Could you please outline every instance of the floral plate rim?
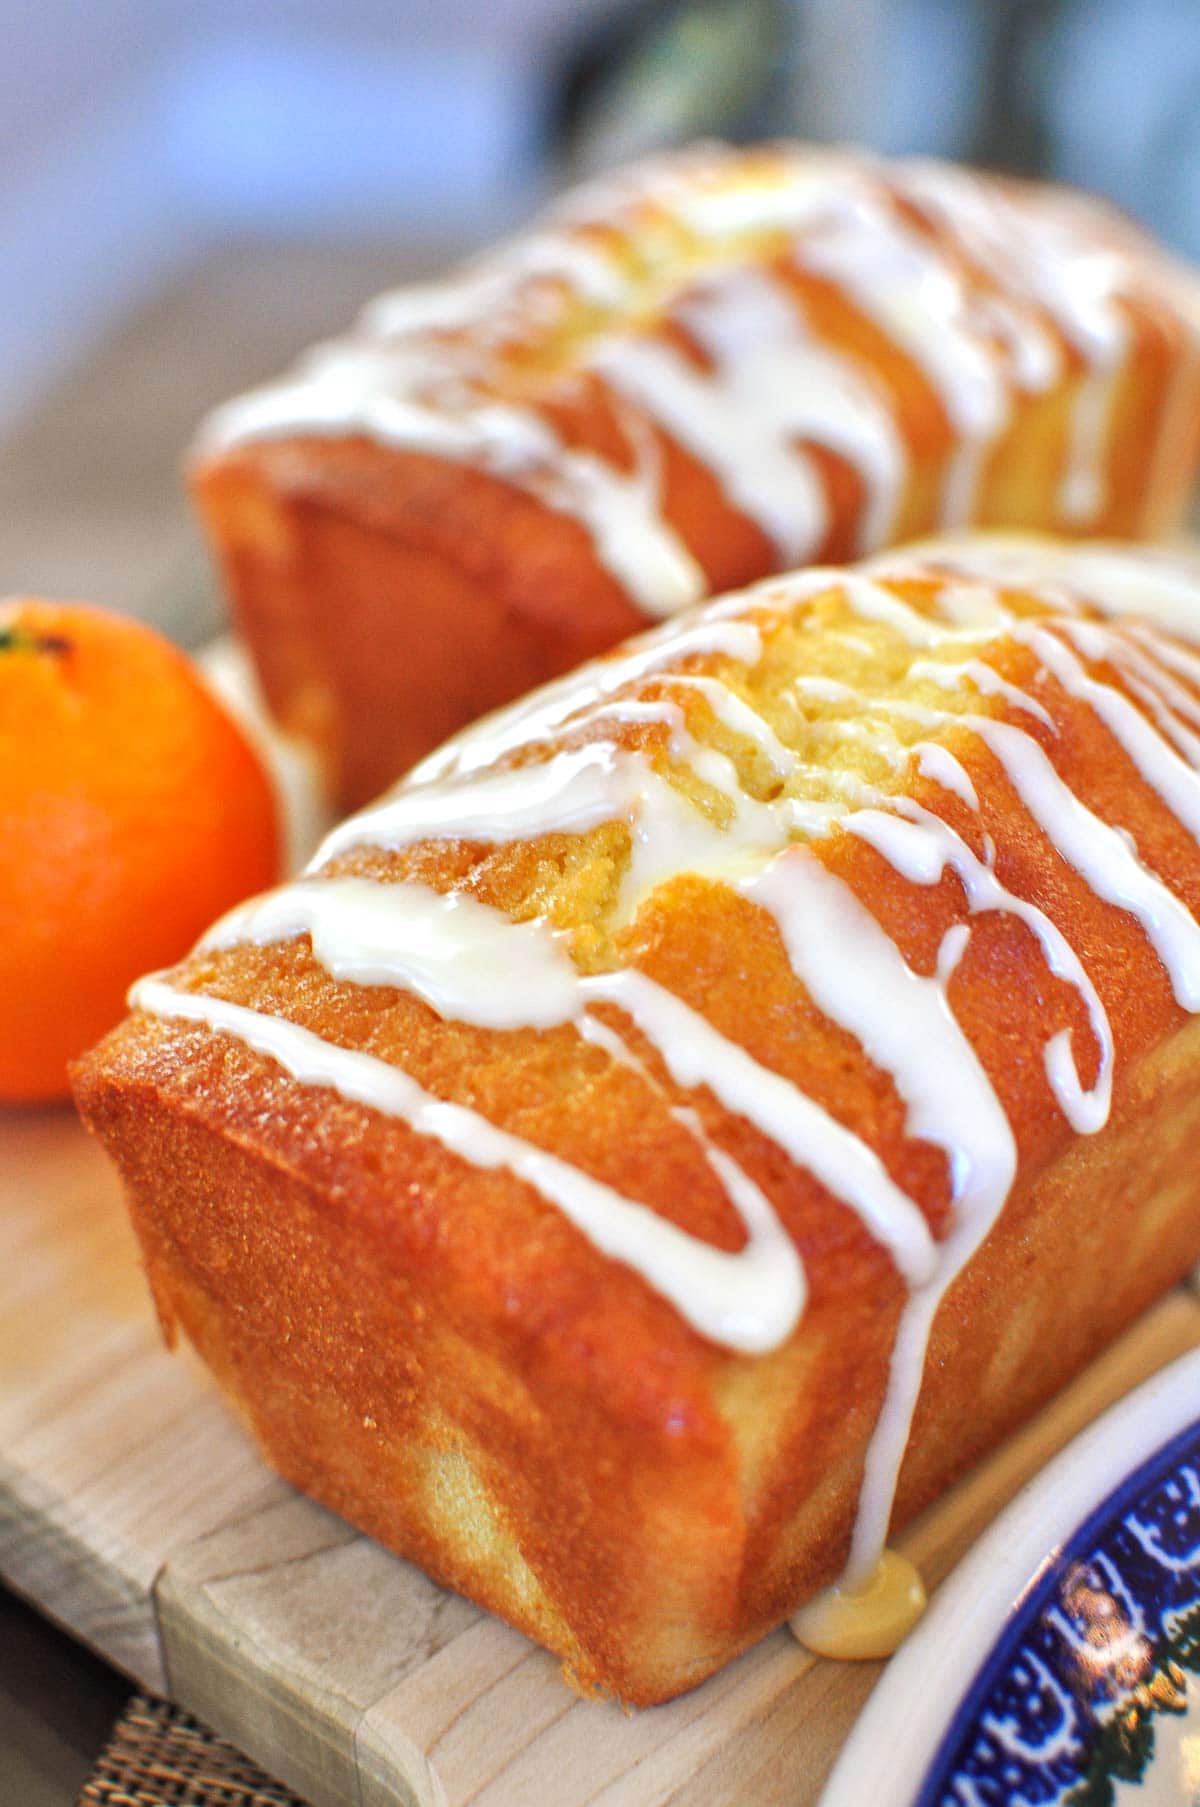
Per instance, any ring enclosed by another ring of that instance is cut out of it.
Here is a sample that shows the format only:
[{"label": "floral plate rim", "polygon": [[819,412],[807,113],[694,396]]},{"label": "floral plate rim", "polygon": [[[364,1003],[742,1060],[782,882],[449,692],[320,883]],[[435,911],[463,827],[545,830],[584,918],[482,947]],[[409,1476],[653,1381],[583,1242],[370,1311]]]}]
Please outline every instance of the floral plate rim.
[{"label": "floral plate rim", "polygon": [[[939,1589],[928,1612],[891,1662],[876,1686],[829,1779],[819,1807],[913,1807],[953,1725],[1001,1641],[1069,1543],[1109,1500],[1124,1492],[1138,1473],[1190,1429],[1200,1429],[1200,1348],[1177,1359],[1107,1411],[1063,1449],[1015,1497]],[[1121,1450],[1120,1464],[1113,1464],[1114,1444]]]}]

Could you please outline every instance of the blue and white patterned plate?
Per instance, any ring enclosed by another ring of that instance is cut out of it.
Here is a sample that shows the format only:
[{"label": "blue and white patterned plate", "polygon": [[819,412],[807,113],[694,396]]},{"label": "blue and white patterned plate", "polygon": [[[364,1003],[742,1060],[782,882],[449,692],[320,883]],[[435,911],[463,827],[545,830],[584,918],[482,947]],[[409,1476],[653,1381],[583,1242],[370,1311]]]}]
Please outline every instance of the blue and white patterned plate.
[{"label": "blue and white patterned plate", "polygon": [[1200,1807],[1200,1356],[1199,1350],[1176,1362],[1099,1420],[1022,1492],[940,1590],[930,1611],[888,1667],[831,1778],[821,1807]]}]

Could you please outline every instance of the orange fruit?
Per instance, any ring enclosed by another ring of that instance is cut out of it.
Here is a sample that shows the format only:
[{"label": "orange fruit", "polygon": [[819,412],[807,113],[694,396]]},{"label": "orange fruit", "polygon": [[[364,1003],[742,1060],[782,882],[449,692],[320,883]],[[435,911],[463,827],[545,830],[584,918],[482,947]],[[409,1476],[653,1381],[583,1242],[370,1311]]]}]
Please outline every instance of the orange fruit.
[{"label": "orange fruit", "polygon": [[281,832],[273,787],[255,752],[182,652],[140,623],[90,606],[22,599],[0,603],[0,1086],[0,1100],[29,1102],[67,1095],[67,1064],[122,1016],[127,986],[142,972],[178,960],[216,915],[278,876]]}]

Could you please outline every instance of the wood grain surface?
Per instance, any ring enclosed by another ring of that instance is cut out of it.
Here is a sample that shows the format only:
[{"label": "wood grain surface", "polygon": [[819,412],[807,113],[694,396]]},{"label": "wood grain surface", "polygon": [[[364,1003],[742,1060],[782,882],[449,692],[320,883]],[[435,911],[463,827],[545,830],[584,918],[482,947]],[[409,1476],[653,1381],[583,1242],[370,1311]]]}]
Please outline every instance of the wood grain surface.
[{"label": "wood grain surface", "polygon": [[[11,1115],[0,1121],[0,1256],[8,1300],[0,1322],[0,1575],[136,1680],[185,1704],[318,1807],[379,1807],[398,1801],[428,1807],[646,1807],[658,1803],[800,1807],[814,1800],[879,1668],[818,1662],[780,1631],[691,1695],[637,1715],[571,1695],[548,1654],[376,1546],[269,1474],[195,1362],[162,1350],[113,1176],[68,1112]],[[1027,1476],[1110,1402],[1200,1338],[1200,1299],[1183,1288],[1159,1305],[1046,1412],[913,1528],[904,1545],[935,1583]]]}]

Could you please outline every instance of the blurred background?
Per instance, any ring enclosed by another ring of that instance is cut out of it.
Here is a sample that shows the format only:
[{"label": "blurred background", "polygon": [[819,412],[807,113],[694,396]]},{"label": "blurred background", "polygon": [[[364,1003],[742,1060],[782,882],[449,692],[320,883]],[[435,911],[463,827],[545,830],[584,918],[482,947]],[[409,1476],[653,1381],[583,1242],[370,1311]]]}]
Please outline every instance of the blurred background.
[{"label": "blurred background", "polygon": [[1195,0],[337,0],[0,0],[0,586],[85,594],[146,612],[194,609],[202,571],[181,497],[179,462],[199,415],[227,394],[275,370],[310,340],[339,328],[375,290],[432,271],[519,221],[569,178],[661,145],[707,134],[739,139],[784,133],[1056,175],[1108,193],[1184,252],[1200,257],[1200,7]]}]

